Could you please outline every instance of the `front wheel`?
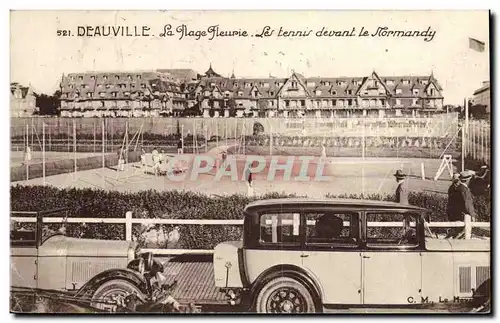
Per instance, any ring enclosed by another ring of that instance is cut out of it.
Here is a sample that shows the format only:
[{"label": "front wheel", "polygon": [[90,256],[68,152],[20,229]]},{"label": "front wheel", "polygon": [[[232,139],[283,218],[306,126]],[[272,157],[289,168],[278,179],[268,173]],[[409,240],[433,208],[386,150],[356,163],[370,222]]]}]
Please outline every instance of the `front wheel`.
[{"label": "front wheel", "polygon": [[91,306],[101,310],[108,311],[115,311],[121,306],[125,305],[125,298],[130,295],[136,295],[143,298],[143,294],[138,287],[134,284],[122,279],[115,279],[104,283],[95,291],[92,298],[94,302],[91,305]]},{"label": "front wheel", "polygon": [[255,309],[257,313],[316,313],[316,306],[313,297],[307,288],[302,284],[292,278],[286,277],[278,277],[265,284],[258,294],[255,305]]}]

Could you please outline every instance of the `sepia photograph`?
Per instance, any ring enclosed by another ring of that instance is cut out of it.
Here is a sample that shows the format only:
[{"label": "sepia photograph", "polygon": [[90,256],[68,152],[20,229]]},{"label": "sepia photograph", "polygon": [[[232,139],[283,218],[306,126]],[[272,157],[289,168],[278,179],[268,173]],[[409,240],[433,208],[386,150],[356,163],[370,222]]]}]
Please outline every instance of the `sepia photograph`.
[{"label": "sepia photograph", "polygon": [[243,314],[418,314],[491,315],[492,117],[491,99],[492,14],[489,10],[361,11],[331,10],[190,11],[148,10],[10,10],[10,153],[10,313],[20,317],[26,314]]}]

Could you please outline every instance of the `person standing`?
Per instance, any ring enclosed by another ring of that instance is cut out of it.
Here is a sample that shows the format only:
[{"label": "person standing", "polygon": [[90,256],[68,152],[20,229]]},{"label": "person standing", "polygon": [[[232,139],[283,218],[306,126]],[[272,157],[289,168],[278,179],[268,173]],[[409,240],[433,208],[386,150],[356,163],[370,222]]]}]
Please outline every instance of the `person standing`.
[{"label": "person standing", "polygon": [[177,149],[178,154],[183,154],[183,140],[181,137],[178,142]]},{"label": "person standing", "polygon": [[244,173],[244,177],[246,182],[247,188],[247,194],[250,198],[251,197],[254,195],[253,180],[253,176],[252,172],[251,167],[253,167],[253,163],[251,163],[251,164],[247,166]]},{"label": "person standing", "polygon": [[395,174],[394,175],[396,179],[398,185],[396,189],[395,196],[395,202],[407,205],[409,204],[408,199],[408,189],[405,180],[407,176],[408,175],[404,174],[402,170],[397,170]]},{"label": "person standing", "polygon": [[326,148],[325,143],[322,143],[322,145],[321,158],[324,159],[326,158]]},{"label": "person standing", "polygon": [[459,231],[458,235],[453,235],[454,238],[459,238],[463,237],[466,239],[470,239],[471,235],[471,228],[470,224],[476,217],[476,213],[474,207],[472,194],[468,186],[473,174],[469,171],[462,171],[459,176],[460,183],[452,193],[450,199],[452,200],[448,203],[452,203],[454,206],[453,210],[454,214],[452,217],[456,221],[461,221],[465,222],[465,226],[464,230]]}]

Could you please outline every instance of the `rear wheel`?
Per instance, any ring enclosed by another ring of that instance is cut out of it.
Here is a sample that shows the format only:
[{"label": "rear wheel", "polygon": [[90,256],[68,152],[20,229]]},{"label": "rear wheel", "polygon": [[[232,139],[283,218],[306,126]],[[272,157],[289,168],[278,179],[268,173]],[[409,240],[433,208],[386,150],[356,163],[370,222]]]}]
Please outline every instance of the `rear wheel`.
[{"label": "rear wheel", "polygon": [[278,277],[265,284],[258,294],[255,305],[256,312],[261,313],[316,313],[316,305],[312,296],[308,289],[302,284],[293,278],[285,277]]},{"label": "rear wheel", "polygon": [[125,306],[125,298],[130,295],[136,295],[142,297],[144,297],[142,293],[138,287],[134,284],[122,279],[116,279],[104,283],[95,291],[92,298],[94,302],[91,305],[91,306],[101,310],[108,311],[115,311],[119,308]]}]

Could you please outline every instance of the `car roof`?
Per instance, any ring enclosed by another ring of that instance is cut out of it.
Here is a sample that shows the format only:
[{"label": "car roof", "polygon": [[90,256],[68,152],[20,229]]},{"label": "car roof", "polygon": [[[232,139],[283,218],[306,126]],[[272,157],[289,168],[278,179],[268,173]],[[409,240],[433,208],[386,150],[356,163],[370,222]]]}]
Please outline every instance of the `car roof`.
[{"label": "car roof", "polygon": [[411,205],[406,205],[394,202],[377,200],[355,199],[344,199],[336,198],[332,199],[298,198],[280,198],[278,199],[269,199],[259,200],[248,204],[245,208],[245,213],[252,213],[257,210],[275,206],[307,206],[330,207],[347,207],[356,208],[379,209],[408,210],[406,211],[427,211],[426,209]]}]

